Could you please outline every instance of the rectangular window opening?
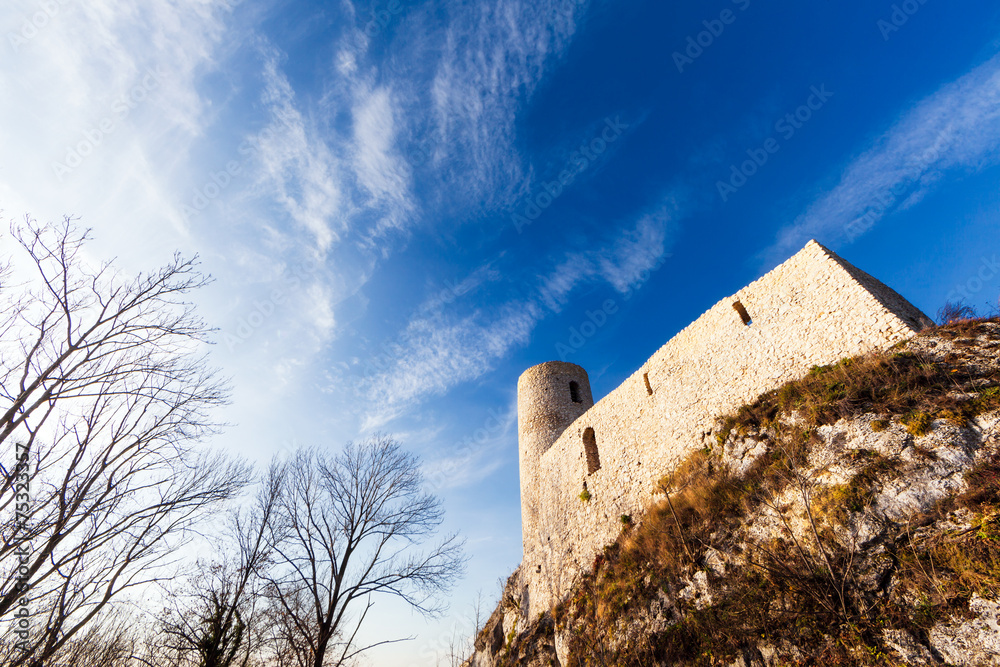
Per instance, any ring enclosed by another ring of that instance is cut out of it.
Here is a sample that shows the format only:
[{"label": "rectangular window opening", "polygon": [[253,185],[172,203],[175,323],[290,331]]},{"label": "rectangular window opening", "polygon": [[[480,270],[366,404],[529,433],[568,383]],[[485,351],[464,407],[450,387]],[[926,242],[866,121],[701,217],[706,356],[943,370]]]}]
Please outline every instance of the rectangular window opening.
[{"label": "rectangular window opening", "polygon": [[599,470],[601,466],[597,444],[595,431],[592,427],[588,427],[584,432],[583,437],[583,441],[588,468],[588,475],[593,474]]},{"label": "rectangular window opening", "polygon": [[733,305],[734,310],[736,310],[742,320],[744,325],[749,326],[753,324],[753,321],[750,315],[746,309],[740,301],[736,301]]}]

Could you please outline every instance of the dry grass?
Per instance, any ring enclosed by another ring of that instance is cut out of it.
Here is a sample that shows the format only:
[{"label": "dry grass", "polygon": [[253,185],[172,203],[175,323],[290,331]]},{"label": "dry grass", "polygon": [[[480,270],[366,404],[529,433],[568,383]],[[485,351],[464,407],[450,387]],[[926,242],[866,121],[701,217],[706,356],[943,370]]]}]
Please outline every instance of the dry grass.
[{"label": "dry grass", "polygon": [[937,312],[938,321],[943,325],[948,325],[975,320],[979,318],[974,308],[962,302],[954,303],[948,302]]},{"label": "dry grass", "polygon": [[964,476],[969,488],[961,494],[957,500],[960,505],[981,513],[996,509],[997,500],[1000,496],[1000,452],[996,452],[984,462],[976,467]]},{"label": "dry grass", "polygon": [[[867,355],[846,359],[832,365],[813,368],[808,376],[767,393],[724,420],[716,436],[721,444],[733,430],[739,433],[773,427],[778,415],[796,413],[812,426],[819,426],[868,413],[899,416],[913,435],[924,435],[929,431],[934,419],[943,418],[964,426],[974,416],[1000,408],[1000,388],[995,377],[985,376],[979,366],[957,357],[946,359],[923,357],[904,349],[893,353]],[[979,336],[996,336],[996,329],[986,327],[997,320],[959,321],[933,330],[933,335],[952,341],[965,341],[972,345]],[[883,417],[871,425],[877,430],[889,425]],[[975,396],[964,395],[971,390]]]},{"label": "dry grass", "polygon": [[[787,535],[764,544],[752,544],[743,533],[747,518],[804,477],[809,450],[819,443],[814,427],[872,412],[883,416],[871,422],[873,430],[884,430],[897,419],[915,436],[927,433],[937,418],[963,423],[982,413],[1000,409],[999,378],[986,375],[974,365],[927,359],[900,349],[894,353],[860,357],[813,370],[810,376],[768,394],[724,420],[716,438],[723,445],[734,432],[768,440],[770,448],[742,475],[733,474],[710,449],[696,452],[659,483],[665,498],[650,508],[639,525],[627,525],[616,543],[607,547],[570,598],[555,610],[556,625],[573,627],[571,667],[595,665],[710,665],[732,663],[749,646],[786,640],[810,652],[809,665],[891,665],[882,637],[885,627],[905,628],[919,638],[939,618],[966,608],[971,594],[1000,589],[1000,453],[967,473],[968,489],[923,519],[928,526],[960,508],[974,512],[978,523],[964,534],[919,540],[906,533],[886,535],[882,543],[896,585],[873,591],[860,587],[855,573],[865,554],[834,541],[831,530],[870,505],[880,480],[898,473],[893,462],[864,449],[851,454],[857,473],[848,483],[824,488],[812,496],[810,506],[817,527],[815,544],[804,546]],[[659,633],[633,636],[622,629],[665,593],[680,620]],[[699,570],[708,573],[714,603],[701,609],[694,599],[680,599],[680,590]],[[983,322],[960,322],[935,330],[944,340],[962,340],[988,333]],[[745,565],[730,567],[721,581],[707,566],[706,556],[712,549],[733,555]],[[793,411],[801,417],[793,426],[785,417]]]},{"label": "dry grass", "polygon": [[910,597],[922,601],[916,613],[910,614],[908,621],[925,630],[948,615],[963,614],[973,593],[993,598],[1000,589],[1000,452],[996,452],[965,475],[968,488],[963,493],[944,502],[921,522],[928,524],[946,517],[957,510],[968,510],[974,514],[971,528],[957,532],[934,532],[906,531],[898,552],[901,589]]}]

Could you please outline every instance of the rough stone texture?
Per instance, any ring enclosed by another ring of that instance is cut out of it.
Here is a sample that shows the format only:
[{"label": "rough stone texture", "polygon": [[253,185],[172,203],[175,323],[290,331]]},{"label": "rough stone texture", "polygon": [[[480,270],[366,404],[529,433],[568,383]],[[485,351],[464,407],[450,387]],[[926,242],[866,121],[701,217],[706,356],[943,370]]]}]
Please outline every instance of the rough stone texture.
[{"label": "rough stone texture", "polygon": [[518,597],[523,589],[520,570],[516,570],[506,582],[497,606],[475,639],[473,655],[464,663],[462,667],[494,667],[501,656],[510,649],[510,641],[518,634],[518,629],[527,626],[526,620],[521,613],[521,601]]},{"label": "rough stone texture", "polygon": [[[542,486],[538,477],[540,470],[536,463],[568,427],[594,405],[588,376],[585,370],[576,364],[554,361],[535,366],[522,373],[518,383],[518,420],[519,466],[522,514],[522,525],[537,525],[539,521],[539,491]],[[571,383],[576,383],[576,396],[570,392]]]},{"label": "rough stone texture", "polygon": [[[814,428],[800,412],[782,412],[764,426],[733,428],[711,453],[716,470],[743,471],[776,444],[776,436],[788,425],[810,426],[809,448],[794,474],[808,485],[793,485],[746,511],[737,524],[726,521],[694,563],[651,589],[655,568],[651,563],[642,584],[630,590],[628,603],[603,616],[580,611],[597,592],[587,581],[570,593],[571,602],[554,614],[528,615],[528,585],[520,569],[508,581],[497,610],[476,642],[476,651],[465,667],[531,666],[581,664],[642,664],[659,667],[672,663],[654,660],[662,634],[706,605],[723,604],[746,593],[739,582],[752,563],[753,546],[792,540],[815,557],[820,541],[840,556],[851,555],[842,574],[850,580],[850,596],[862,609],[893,609],[891,618],[927,619],[929,586],[948,596],[932,604],[934,624],[928,631],[880,615],[871,630],[882,637],[881,645],[856,645],[853,656],[864,663],[961,666],[1000,665],[1000,599],[990,586],[980,586],[979,594],[961,593],[961,601],[947,593],[961,575],[944,563],[932,583],[914,570],[900,566],[899,549],[912,550],[919,560],[945,541],[967,543],[972,555],[990,538],[976,532],[995,513],[979,514],[962,494],[986,492],[981,471],[994,470],[1000,451],[1000,411],[993,409],[957,426],[953,413],[932,422],[925,435],[915,435],[902,426],[906,409],[875,414],[857,405],[848,417]],[[940,367],[973,370],[973,376],[928,398],[987,396],[1000,380],[1000,323],[986,322],[969,328],[946,328],[912,339],[899,351]],[[772,667],[822,660],[832,647],[852,648],[842,637],[830,636],[826,645],[814,633],[778,632],[744,628],[738,649],[720,647],[718,665]],[[862,475],[863,505],[846,507],[829,503],[830,494]],[[783,625],[798,606],[772,608]],[[822,538],[813,532],[812,516],[822,525]],[[614,662],[624,655],[643,662]],[[629,577],[644,577],[641,564]],[[975,478],[967,474],[982,465]]]},{"label": "rough stone texture", "polygon": [[[620,532],[622,515],[637,515],[651,502],[658,480],[693,450],[704,447],[717,417],[805,373],[813,366],[832,363],[849,356],[886,349],[934,323],[895,292],[812,240],[801,252],[733,296],[722,300],[663,346],[623,384],[593,406],[588,379],[581,367],[555,361],[528,369],[518,381],[519,441],[522,500],[523,576],[527,618],[534,618],[562,599],[580,573],[592,564],[596,554]],[[601,468],[592,472],[596,457],[587,455],[584,444],[585,430],[593,428]],[[581,403],[570,400],[569,381],[578,382]],[[736,303],[743,305],[753,322],[745,325]],[[580,499],[585,488],[590,500]]]},{"label": "rough stone texture", "polygon": [[903,630],[891,629],[885,631],[884,638],[888,647],[894,650],[907,665],[921,666],[928,665],[937,665],[938,663],[928,649],[922,645],[910,634]]},{"label": "rough stone texture", "polygon": [[551,616],[546,615],[530,621],[524,615],[519,596],[523,588],[520,569],[515,571],[506,582],[496,609],[476,637],[473,654],[462,663],[462,667],[495,667],[499,665],[517,665],[521,667],[559,667],[561,663],[558,656],[559,642]]},{"label": "rough stone texture", "polygon": [[1000,664],[1000,603],[974,595],[969,605],[969,610],[978,616],[968,621],[956,620],[952,622],[939,624],[930,630],[929,637],[931,645],[948,663],[958,666],[980,667]]},{"label": "rough stone texture", "polygon": [[[877,433],[870,428],[875,414],[863,414],[817,429],[818,437],[803,475],[815,481],[814,494],[854,477],[864,469],[866,457],[851,457],[850,452],[877,452],[898,464],[886,467],[873,481],[871,489],[881,489],[874,501],[862,511],[851,513],[845,525],[826,524],[835,531],[827,544],[857,551],[851,565],[854,594],[868,604],[887,599],[911,611],[921,605],[897,570],[889,545],[899,544],[899,537],[905,533],[912,544],[933,543],[945,536],[968,534],[976,518],[969,509],[957,509],[917,529],[908,527],[915,516],[931,508],[946,495],[954,495],[968,489],[964,477],[978,463],[991,459],[1000,449],[1000,412],[980,416],[960,430],[940,419],[927,435],[916,437],[895,426]],[[801,489],[793,489],[745,520],[740,532],[732,535],[729,550],[707,549],[693,571],[675,582],[675,592],[658,591],[656,597],[622,610],[602,636],[610,648],[638,637],[653,637],[684,618],[688,612],[714,604],[727,593],[727,577],[749,566],[745,558],[747,543],[770,544],[786,536],[786,527],[805,549],[814,549]],[[897,627],[883,631],[884,646],[896,660],[886,660],[885,665],[952,665],[956,667],[1000,666],[1000,601],[973,594],[967,611],[935,624],[924,641]],[[791,664],[807,664],[822,653],[814,644],[797,646],[784,639],[776,643],[766,639],[746,645],[731,667],[778,667]],[[741,436],[734,432],[728,438],[719,464],[731,470],[748,463],[764,452],[757,445],[760,433]],[[570,653],[580,657],[580,647],[572,647],[571,639],[590,619],[574,619],[572,614],[561,616],[565,625],[556,627],[554,642],[560,665],[570,664]],[[914,489],[910,501],[897,508],[886,503],[901,480],[909,486],[924,484],[924,490]],[[937,474],[955,483],[944,487],[931,483]],[[950,451],[969,454],[943,463]],[[890,519],[888,514],[908,510],[910,514]],[[649,662],[650,667],[667,667],[668,663]],[[912,455],[917,447],[931,455]],[[583,651],[594,651],[591,643]]]}]

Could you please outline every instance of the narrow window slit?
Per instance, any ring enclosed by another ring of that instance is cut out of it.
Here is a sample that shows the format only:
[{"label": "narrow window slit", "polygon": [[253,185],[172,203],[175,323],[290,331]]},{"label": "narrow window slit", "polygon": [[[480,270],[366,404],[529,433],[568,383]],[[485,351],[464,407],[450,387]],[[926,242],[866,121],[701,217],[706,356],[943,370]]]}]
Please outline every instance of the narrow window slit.
[{"label": "narrow window slit", "polygon": [[740,301],[736,301],[733,305],[733,307],[737,312],[740,316],[742,320],[744,325],[748,326],[752,325],[753,321],[750,315],[746,309]]},{"label": "narrow window slit", "polygon": [[588,467],[588,474],[592,474],[598,471],[601,466],[596,440],[595,430],[591,427],[587,427],[583,434],[583,441]]},{"label": "narrow window slit", "polygon": [[643,378],[647,394],[651,396],[653,394],[653,390],[651,386],[648,373],[644,373]]},{"label": "narrow window slit", "polygon": [[581,403],[582,401],[580,397],[579,390],[579,385],[576,381],[569,382],[570,396],[573,403]]}]

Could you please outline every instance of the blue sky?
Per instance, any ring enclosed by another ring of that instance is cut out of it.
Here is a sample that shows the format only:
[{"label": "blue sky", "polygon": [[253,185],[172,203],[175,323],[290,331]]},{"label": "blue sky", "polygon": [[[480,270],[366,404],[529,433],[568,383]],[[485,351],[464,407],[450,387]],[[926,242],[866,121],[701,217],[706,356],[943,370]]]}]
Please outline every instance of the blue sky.
[{"label": "blue sky", "polygon": [[[984,0],[832,3],[554,0],[321,2],[261,0],[7,0],[0,12],[0,206],[6,217],[76,215],[95,231],[94,258],[116,256],[127,271],[155,266],[176,249],[199,254],[216,281],[197,298],[203,315],[219,330],[212,358],[234,382],[234,403],[222,417],[234,424],[216,443],[261,462],[297,443],[336,447],[377,429],[391,433],[426,461],[429,483],[445,501],[448,527],[468,537],[469,573],[456,590],[449,618],[428,623],[386,603],[371,634],[415,634],[415,641],[372,652],[372,665],[432,665],[454,629],[463,630],[477,589],[489,595],[520,559],[515,399],[516,378],[527,366],[562,357],[588,369],[596,398],[604,395],[687,323],[815,238],[890,285],[931,315],[950,297],[985,309],[1000,294],[1000,7]],[[573,336],[588,321],[600,322],[589,338]]]}]

